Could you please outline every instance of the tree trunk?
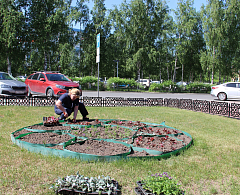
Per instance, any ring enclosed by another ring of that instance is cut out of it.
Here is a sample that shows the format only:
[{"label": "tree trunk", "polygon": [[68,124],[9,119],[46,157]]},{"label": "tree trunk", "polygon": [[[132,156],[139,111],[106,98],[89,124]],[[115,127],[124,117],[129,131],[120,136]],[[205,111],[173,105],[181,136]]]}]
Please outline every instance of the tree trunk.
[{"label": "tree trunk", "polygon": [[184,69],[184,65],[182,63],[182,83],[183,81],[183,75]]},{"label": "tree trunk", "polygon": [[50,54],[49,52],[48,57],[49,69],[50,72],[51,70],[51,68],[50,63],[51,65],[50,60]]},{"label": "tree trunk", "polygon": [[47,55],[45,51],[44,52],[44,71],[47,71]]},{"label": "tree trunk", "polygon": [[221,73],[219,69],[219,85],[221,82]]},{"label": "tree trunk", "polygon": [[176,53],[175,64],[174,68],[173,81],[174,83],[176,80],[176,74],[177,60],[177,51]]},{"label": "tree trunk", "polygon": [[[173,82],[176,82],[176,75],[177,61],[177,57],[178,51],[176,51],[175,64],[174,69]],[[181,33],[179,33],[178,44],[180,43]]]},{"label": "tree trunk", "polygon": [[168,63],[167,65],[167,75],[169,81],[169,72]]},{"label": "tree trunk", "polygon": [[11,63],[9,59],[9,56],[7,56],[7,60],[8,68],[8,74],[12,75],[11,74]]},{"label": "tree trunk", "polygon": [[160,67],[159,74],[160,78],[159,76],[160,82],[161,84],[161,79],[162,81],[161,76],[161,64]]},{"label": "tree trunk", "polygon": [[215,57],[215,48],[213,45],[213,62],[214,60],[212,70],[212,75],[211,84],[213,84],[214,80],[214,71]]}]

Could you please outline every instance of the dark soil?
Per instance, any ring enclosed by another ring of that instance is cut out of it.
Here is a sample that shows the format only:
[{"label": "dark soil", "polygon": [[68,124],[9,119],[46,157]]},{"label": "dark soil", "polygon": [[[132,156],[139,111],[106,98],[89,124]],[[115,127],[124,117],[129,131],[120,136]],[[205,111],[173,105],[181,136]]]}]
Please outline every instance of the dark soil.
[{"label": "dark soil", "polygon": [[102,141],[94,140],[86,140],[86,141],[78,143],[73,144],[66,147],[66,149],[76,152],[80,153],[84,153],[97,155],[104,156],[115,155],[129,152],[130,150],[131,149],[127,147],[122,144],[114,143],[101,140]]},{"label": "dark soil", "polygon": [[77,130],[75,130],[71,131],[71,135],[72,134],[79,137],[87,137],[91,139],[95,138],[108,139],[116,139],[131,138],[137,132],[127,128],[116,126],[97,126],[95,127],[82,127]]},{"label": "dark soil", "polygon": [[64,124],[77,125],[104,125],[104,123],[98,120],[99,119],[91,120],[84,121],[82,120],[76,120],[76,122],[72,122],[72,120],[70,119],[66,120],[68,121],[60,122],[60,124]]},{"label": "dark soil", "polygon": [[106,124],[118,126],[122,126],[129,127],[133,129],[137,129],[138,127],[142,127],[146,126],[146,124],[139,121],[134,122],[134,121],[117,120],[101,120],[101,121],[97,119],[93,120],[90,120],[86,121],[78,120],[74,123],[73,124],[72,120],[69,120],[65,122],[61,122],[60,124],[66,124],[83,125],[100,125],[104,126]]},{"label": "dark soil", "polygon": [[158,135],[165,135],[174,134],[178,134],[182,133],[181,131],[174,129],[169,128],[162,126],[155,127],[153,126],[149,126],[147,127],[143,127],[139,128],[138,133],[138,134],[141,133],[149,134]]},{"label": "dark soil", "polygon": [[39,125],[35,125],[27,127],[29,129],[45,130],[52,130],[50,131],[55,130],[71,130],[71,127],[69,126],[62,126],[60,123],[59,125],[49,126]]},{"label": "dark soil", "polygon": [[[29,129],[48,130],[52,131],[57,129],[61,133],[48,132],[40,133],[34,132],[19,139],[27,142],[37,144],[58,144],[66,142],[74,138],[69,135],[64,133],[69,133],[77,137],[86,137],[90,140],[75,143],[66,147],[66,149],[76,152],[104,156],[120,154],[129,152],[129,148],[121,144],[103,141],[91,140],[96,138],[107,139],[123,139],[122,141],[132,144],[135,147],[145,148],[160,151],[166,153],[179,149],[191,142],[191,138],[184,134],[180,131],[162,126],[146,126],[144,123],[127,121],[108,121],[106,126],[103,121],[95,120],[91,120],[87,121],[77,121],[77,123],[72,123],[72,124],[91,125],[86,127],[68,126],[62,126],[63,123],[71,124],[71,121],[61,123],[61,124],[53,126],[35,125],[26,127]],[[140,152],[132,150],[131,154],[128,156],[155,156],[144,151]],[[14,133],[13,136],[16,137],[22,134],[29,133],[32,131],[24,129]],[[63,145],[56,145],[51,149],[63,150]],[[161,135],[162,137],[146,135],[149,134]],[[104,126],[97,126],[102,125]]]},{"label": "dark soil", "polygon": [[13,135],[15,137],[17,137],[22,134],[30,133],[32,131],[29,131],[25,129],[23,129],[23,130],[15,132]]},{"label": "dark soil", "polygon": [[170,137],[166,136],[167,137],[145,136],[138,136],[138,137],[134,139],[134,141],[133,146],[138,147],[150,149],[159,151],[164,152],[164,153],[169,152],[182,148],[184,145],[185,144],[181,141],[176,140],[174,137]]},{"label": "dark soil", "polygon": [[30,143],[39,144],[57,144],[61,143],[66,142],[71,139],[73,139],[74,138],[66,134],[60,135],[56,133],[48,132],[50,133],[35,133],[29,134],[20,138],[20,140],[25,141]]}]

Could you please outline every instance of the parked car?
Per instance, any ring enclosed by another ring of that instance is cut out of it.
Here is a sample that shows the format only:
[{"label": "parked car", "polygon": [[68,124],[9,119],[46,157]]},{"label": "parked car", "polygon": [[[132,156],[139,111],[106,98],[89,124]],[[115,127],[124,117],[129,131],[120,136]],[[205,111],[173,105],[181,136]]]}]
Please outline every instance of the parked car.
[{"label": "parked car", "polygon": [[82,92],[81,88],[79,84],[74,82],[70,79],[68,78],[64,75],[55,71],[42,71],[40,72],[36,72],[30,75],[25,81],[25,83],[28,87],[28,96],[37,95],[52,97],[58,97],[65,93],[67,93],[69,89],[74,88],[79,88],[81,92]]},{"label": "parked car", "polygon": [[181,86],[181,85],[184,86],[188,85],[188,83],[183,81],[184,82],[181,81],[179,82],[177,82],[176,85]]},{"label": "parked car", "polygon": [[158,81],[151,81],[151,85],[153,83],[160,84],[162,82]]},{"label": "parked car", "polygon": [[26,76],[17,76],[16,78],[21,80],[24,81],[26,80]]},{"label": "parked car", "polygon": [[218,97],[218,99],[223,101],[229,99],[240,98],[240,82],[228,82],[226,83],[214,86],[211,87],[211,93],[209,93],[213,96]]},{"label": "parked car", "polygon": [[25,83],[22,82],[17,80],[13,77],[7,73],[3,72],[0,72],[0,95],[5,96],[14,96],[23,97],[27,96],[28,90],[28,89]]},{"label": "parked car", "polygon": [[144,88],[148,88],[150,85],[152,81],[151,79],[140,79],[135,82],[140,82],[138,83],[144,86]]}]

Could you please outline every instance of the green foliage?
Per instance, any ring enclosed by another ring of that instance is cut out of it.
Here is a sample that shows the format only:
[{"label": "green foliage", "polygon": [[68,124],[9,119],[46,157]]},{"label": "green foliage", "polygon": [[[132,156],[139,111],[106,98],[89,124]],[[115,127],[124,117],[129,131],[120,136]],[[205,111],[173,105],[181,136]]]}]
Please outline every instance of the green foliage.
[{"label": "green foliage", "polygon": [[85,76],[87,77],[82,77],[80,80],[80,84],[83,85],[90,83],[96,83],[98,79],[97,77],[89,76]]},{"label": "green foliage", "polygon": [[[75,78],[72,80],[77,81],[78,81],[82,88],[83,89],[91,89],[95,90],[97,89],[98,79],[97,77],[89,76],[85,76],[87,77]],[[105,88],[104,89],[104,85],[103,83],[99,81],[99,88],[100,90],[104,90]]]},{"label": "green foliage", "polygon": [[186,86],[186,90],[192,91],[190,90],[195,90],[199,92],[204,91],[211,91],[211,84],[207,84],[195,82],[193,83],[191,83]]},{"label": "green foliage", "polygon": [[116,77],[112,77],[108,79],[107,84],[106,86],[108,90],[110,90],[118,86],[119,87],[132,88],[136,86],[137,86],[137,84],[135,80],[133,79],[127,79]]},{"label": "green foliage", "polygon": [[207,92],[211,91],[211,84],[207,84],[198,82],[191,83],[185,86],[181,85],[176,85],[176,83],[175,83],[170,80],[169,80],[160,84],[152,83],[149,89],[149,91],[165,91],[167,90],[176,91],[197,92]]},{"label": "green foliage", "polygon": [[179,195],[183,192],[182,191],[180,188],[180,184],[179,186],[178,182],[168,175],[168,173],[164,172],[161,174],[153,174],[142,181],[143,185],[143,188],[150,191],[154,194],[161,195],[161,194],[168,195]]},{"label": "green foliage", "polygon": [[149,88],[149,90],[150,92],[155,91],[160,91],[164,88],[163,87],[162,83],[158,84],[156,83],[152,83]]},{"label": "green foliage", "polygon": [[159,84],[153,83],[150,85],[149,90],[150,91],[157,91],[155,90],[161,91],[172,90],[176,90],[178,87],[179,89],[178,85],[171,80],[166,80],[168,81],[164,81],[164,82]]},{"label": "green foliage", "polygon": [[[222,76],[230,78],[237,74],[240,67],[239,42],[239,11],[240,2],[236,0],[222,1],[217,0],[207,1],[206,7],[202,7],[201,15],[196,11],[192,0],[179,0],[177,8],[174,12],[174,16],[170,15],[170,10],[165,1],[155,0],[142,1],[136,0],[126,2],[112,10],[107,10],[104,4],[104,0],[96,0],[91,11],[87,6],[87,0],[76,1],[76,6],[72,6],[68,1],[61,0],[43,1],[26,1],[2,0],[0,6],[0,21],[2,25],[0,31],[0,67],[2,71],[12,71],[12,73],[28,74],[32,71],[42,70],[47,67],[47,70],[57,70],[61,67],[61,72],[70,76],[97,75],[96,54],[96,34],[101,33],[100,43],[101,47],[100,77],[110,77],[116,76],[115,59],[119,60],[118,68],[120,78],[132,78],[136,79],[140,74],[142,78],[156,78],[180,80],[183,75],[183,80],[193,81],[210,79],[210,73],[213,81],[215,76],[219,74],[219,82]],[[72,23],[80,23],[80,31],[71,31]],[[158,90],[159,86],[153,86],[151,90]],[[182,69],[173,70],[182,66]],[[175,89],[183,90],[176,86]]]}]

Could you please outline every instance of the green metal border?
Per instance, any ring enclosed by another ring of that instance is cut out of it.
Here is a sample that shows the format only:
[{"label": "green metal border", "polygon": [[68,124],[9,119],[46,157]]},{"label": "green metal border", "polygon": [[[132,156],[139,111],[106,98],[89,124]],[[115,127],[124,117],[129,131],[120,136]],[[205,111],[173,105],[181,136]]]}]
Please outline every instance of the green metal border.
[{"label": "green metal border", "polygon": [[[192,136],[189,133],[179,130],[184,134],[191,138],[190,143],[179,149],[166,153],[160,152],[162,151],[153,150],[145,148],[135,147],[131,144],[128,144],[124,142],[125,139],[118,140],[110,139],[94,139],[97,140],[103,140],[111,142],[118,143],[122,144],[130,148],[129,152],[121,154],[109,156],[101,156],[89,154],[73,152],[65,149],[65,145],[74,143],[80,139],[84,140],[89,139],[84,137],[77,137],[71,134],[64,131],[58,130],[50,130],[44,131],[46,130],[29,129],[28,126],[15,131],[11,135],[11,139],[13,143],[32,152],[40,153],[44,155],[55,155],[61,157],[67,157],[80,159],[86,161],[110,161],[124,159],[133,159],[131,158],[148,159],[150,158],[157,159],[167,158],[171,156],[178,154],[183,151],[190,147],[193,142]],[[60,133],[69,134],[74,139],[70,139],[68,142],[56,144],[34,144],[19,140],[22,137],[32,133],[42,133],[44,132],[52,132],[60,134]],[[131,150],[140,151],[145,151],[150,154],[154,155],[156,156],[128,156],[131,152]],[[140,122],[147,125],[156,126],[162,126],[177,130],[179,129],[173,128],[168,126],[163,122],[159,124],[155,123],[150,123]],[[22,130],[25,129],[32,132],[24,134],[19,135],[17,138],[12,135],[17,132]],[[64,124],[64,126],[70,126],[73,128],[90,126],[88,127],[96,126],[100,125],[78,125]],[[97,119],[105,124],[106,124],[114,120],[118,120],[120,119]],[[57,145],[63,146],[63,150],[56,149],[48,147],[53,147]],[[43,125],[43,123],[33,124],[36,125]],[[157,135],[145,135],[148,136],[159,136]],[[119,120],[121,121],[127,121],[129,120]],[[136,120],[131,122],[137,122]],[[170,136],[175,136],[171,134]],[[126,127],[130,129],[132,128]],[[131,129],[134,131],[137,131],[135,130]],[[64,121],[59,121],[62,122]]]}]

